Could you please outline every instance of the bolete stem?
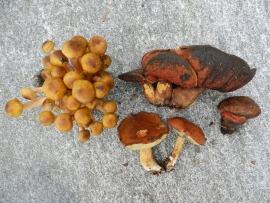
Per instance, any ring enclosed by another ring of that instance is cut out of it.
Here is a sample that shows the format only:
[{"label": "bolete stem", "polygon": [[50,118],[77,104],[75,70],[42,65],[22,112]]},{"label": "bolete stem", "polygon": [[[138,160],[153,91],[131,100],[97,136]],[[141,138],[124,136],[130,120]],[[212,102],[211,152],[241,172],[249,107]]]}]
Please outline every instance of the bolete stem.
[{"label": "bolete stem", "polygon": [[145,148],[140,150],[140,160],[141,164],[145,170],[152,172],[154,174],[158,175],[165,172],[165,170],[159,165],[158,164],[154,158],[152,152],[152,148]]},{"label": "bolete stem", "polygon": [[185,138],[180,136],[177,136],[173,150],[168,158],[166,158],[164,162],[164,166],[166,170],[167,171],[171,171],[174,167],[176,163],[178,158],[180,155],[182,151],[184,146]]}]

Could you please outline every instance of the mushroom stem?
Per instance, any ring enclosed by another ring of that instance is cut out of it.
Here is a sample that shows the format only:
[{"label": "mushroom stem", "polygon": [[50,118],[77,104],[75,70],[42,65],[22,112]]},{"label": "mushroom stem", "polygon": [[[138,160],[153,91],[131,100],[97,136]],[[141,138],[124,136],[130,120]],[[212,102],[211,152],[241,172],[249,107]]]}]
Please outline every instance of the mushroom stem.
[{"label": "mushroom stem", "polygon": [[102,78],[99,76],[95,76],[92,78],[93,82],[96,82],[100,80]]},{"label": "mushroom stem", "polygon": [[33,108],[39,106],[41,106],[43,103],[46,98],[47,100],[47,97],[41,97],[41,98],[27,102],[23,104],[23,108],[24,110],[27,109]]},{"label": "mushroom stem", "polygon": [[108,112],[103,108],[104,107],[99,104],[97,104],[96,106],[96,110],[97,109],[103,113],[106,114]]},{"label": "mushroom stem", "polygon": [[74,68],[76,72],[81,73],[83,72],[83,69],[78,58],[71,58],[70,61]]},{"label": "mushroom stem", "polygon": [[184,146],[185,138],[180,136],[177,136],[173,150],[168,158],[165,159],[164,163],[164,167],[166,170],[166,172],[171,171],[174,167],[176,163],[178,158],[182,151]]},{"label": "mushroom stem", "polygon": [[40,92],[42,92],[42,87],[36,87],[31,89],[33,90],[33,91],[37,93]]},{"label": "mushroom stem", "polygon": [[73,71],[73,70],[69,65],[65,65],[67,66],[64,66],[65,70],[68,72]]},{"label": "mushroom stem", "polygon": [[153,156],[152,152],[152,148],[147,148],[145,149],[141,149],[140,152],[140,160],[141,164],[145,170],[152,172],[155,175],[159,175],[160,173],[164,173],[165,171],[160,165],[159,166]]}]

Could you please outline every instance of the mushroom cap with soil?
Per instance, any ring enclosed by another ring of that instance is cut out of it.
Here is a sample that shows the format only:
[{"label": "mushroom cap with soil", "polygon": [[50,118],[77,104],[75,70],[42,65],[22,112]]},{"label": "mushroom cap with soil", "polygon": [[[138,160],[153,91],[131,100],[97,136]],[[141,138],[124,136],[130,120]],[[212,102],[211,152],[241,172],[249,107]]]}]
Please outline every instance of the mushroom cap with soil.
[{"label": "mushroom cap with soil", "polygon": [[168,134],[169,130],[168,126],[164,125],[160,118],[157,114],[144,112],[140,112],[137,114],[133,114],[129,116],[122,121],[118,127],[118,135],[119,139],[123,146],[130,150],[140,150],[140,161],[145,170],[152,172],[154,174],[159,174],[164,172],[164,169],[158,165],[152,154],[152,150],[151,148],[162,142],[166,138]]},{"label": "mushroom cap with soil", "polygon": [[261,112],[261,110],[258,104],[252,99],[248,97],[244,96],[234,96],[221,101],[217,107],[221,115],[221,126],[220,131],[221,129],[222,134],[231,134],[235,131],[237,126],[245,123],[247,119],[250,119],[258,116]]}]

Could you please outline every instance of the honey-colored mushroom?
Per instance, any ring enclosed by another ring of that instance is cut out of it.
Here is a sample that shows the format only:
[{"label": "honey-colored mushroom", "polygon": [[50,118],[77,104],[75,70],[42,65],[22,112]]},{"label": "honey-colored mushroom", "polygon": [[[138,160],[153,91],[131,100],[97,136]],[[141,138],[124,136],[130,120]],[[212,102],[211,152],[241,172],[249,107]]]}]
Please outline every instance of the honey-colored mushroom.
[{"label": "honey-colored mushroom", "polygon": [[73,123],[71,115],[67,113],[62,113],[58,115],[57,115],[55,119],[54,124],[57,129],[62,132],[69,132],[73,127]]},{"label": "honey-colored mushroom", "polygon": [[39,106],[41,106],[43,102],[46,98],[47,97],[42,97],[25,103],[21,103],[17,98],[15,98],[7,102],[5,108],[5,112],[11,117],[16,118],[22,114],[23,110],[29,109],[32,108]]},{"label": "honey-colored mushroom", "polygon": [[60,99],[66,94],[67,90],[67,89],[62,79],[58,78],[55,78],[54,77],[46,79],[42,87],[42,90],[46,97],[53,100],[58,100]]},{"label": "honey-colored mushroom", "polygon": [[80,79],[78,80],[76,80],[73,84],[72,92],[72,96],[78,100],[80,102],[84,104],[91,102],[95,97],[95,89],[94,85],[90,82],[86,80]]}]

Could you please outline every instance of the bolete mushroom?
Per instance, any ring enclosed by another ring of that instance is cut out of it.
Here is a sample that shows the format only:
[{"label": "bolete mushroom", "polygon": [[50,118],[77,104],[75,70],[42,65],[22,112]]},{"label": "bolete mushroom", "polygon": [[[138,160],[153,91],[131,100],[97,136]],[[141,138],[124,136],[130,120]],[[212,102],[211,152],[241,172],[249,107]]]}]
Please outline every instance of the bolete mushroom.
[{"label": "bolete mushroom", "polygon": [[127,117],[123,120],[118,127],[118,135],[119,139],[123,146],[130,150],[140,150],[140,162],[144,169],[158,175],[159,174],[165,172],[164,168],[159,165],[154,158],[152,152],[152,148],[163,141],[167,136],[169,130],[168,126],[165,125],[157,114],[144,112],[140,112],[137,114],[133,114]]},{"label": "bolete mushroom", "polygon": [[221,115],[221,125],[220,129],[223,135],[224,134],[231,134],[236,131],[237,126],[238,126],[245,123],[248,119],[253,118],[259,115],[261,112],[260,108],[256,102],[252,99],[248,97],[244,96],[235,96],[226,99],[220,102],[218,106],[218,109]]},{"label": "bolete mushroom", "polygon": [[175,142],[174,148],[169,157],[165,159],[164,164],[166,171],[170,171],[173,169],[180,154],[183,149],[185,140],[187,139],[187,140],[196,145],[204,145],[206,140],[206,139],[203,132],[200,127],[189,121],[184,118],[178,117],[174,117],[176,118],[171,118],[167,119],[168,124],[175,130],[178,135]]}]

